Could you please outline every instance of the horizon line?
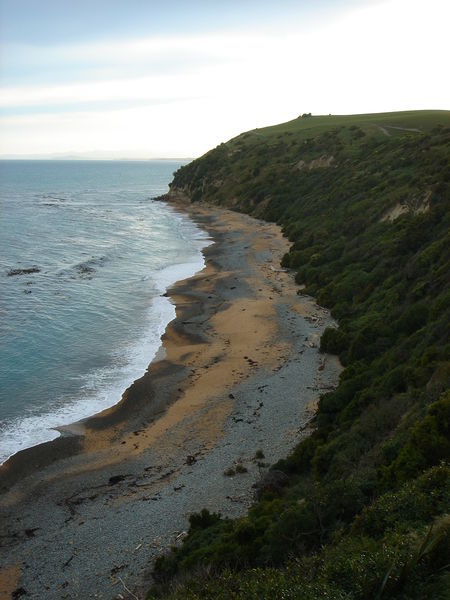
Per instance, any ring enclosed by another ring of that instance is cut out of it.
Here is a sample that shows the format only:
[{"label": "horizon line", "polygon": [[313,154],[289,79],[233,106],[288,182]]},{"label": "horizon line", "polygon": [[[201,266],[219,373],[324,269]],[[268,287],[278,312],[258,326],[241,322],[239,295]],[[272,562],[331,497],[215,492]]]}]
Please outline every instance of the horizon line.
[{"label": "horizon line", "polygon": [[0,161],[15,160],[41,160],[64,161],[186,161],[194,160],[194,157],[125,157],[127,156],[119,157],[105,157],[73,156],[69,155],[65,156],[39,155],[0,155]]}]

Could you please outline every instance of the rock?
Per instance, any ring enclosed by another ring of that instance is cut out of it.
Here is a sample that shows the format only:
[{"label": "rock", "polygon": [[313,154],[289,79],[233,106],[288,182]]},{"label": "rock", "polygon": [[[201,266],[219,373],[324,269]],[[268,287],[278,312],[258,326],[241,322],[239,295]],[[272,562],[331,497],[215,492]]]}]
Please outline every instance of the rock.
[{"label": "rock", "polygon": [[14,276],[28,274],[37,273],[41,271],[41,270],[38,266],[33,266],[33,267],[21,269],[12,269],[8,271],[7,276]]},{"label": "rock", "polygon": [[110,477],[108,482],[110,486],[115,485],[120,482],[124,480],[126,476],[122,475],[118,475]]},{"label": "rock", "polygon": [[26,529],[25,531],[25,535],[29,538],[35,537],[35,532],[39,530],[39,528],[32,528],[30,529]]},{"label": "rock", "polygon": [[84,263],[77,266],[76,269],[80,275],[80,276],[88,278],[91,278],[95,270],[94,268],[85,263]]}]

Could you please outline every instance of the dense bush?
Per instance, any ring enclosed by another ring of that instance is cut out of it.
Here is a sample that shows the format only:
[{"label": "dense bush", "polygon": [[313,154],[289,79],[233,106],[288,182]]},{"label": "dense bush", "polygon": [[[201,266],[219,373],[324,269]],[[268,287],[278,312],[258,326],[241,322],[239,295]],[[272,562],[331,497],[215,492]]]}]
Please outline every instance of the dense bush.
[{"label": "dense bush", "polygon": [[[293,245],[281,264],[296,271],[296,281],[330,309],[340,328],[327,328],[321,339],[321,351],[337,353],[345,367],[337,389],[321,396],[316,418],[316,431],[274,467],[290,477],[287,487],[263,495],[244,518],[232,521],[205,514],[198,519],[208,527],[192,527],[183,546],[157,562],[155,576],[162,581],[181,573],[212,566],[215,575],[192,581],[175,593],[173,598],[362,598],[443,599],[448,588],[449,523],[444,514],[449,507],[448,468],[450,453],[449,339],[450,299],[449,127],[421,127],[426,133],[398,132],[387,138],[371,122],[343,117],[326,122],[312,117],[238,137],[177,171],[172,187],[184,189],[192,198],[227,206],[280,224]],[[334,156],[328,168],[298,168],[324,156]],[[395,219],[389,211],[398,206],[410,207]],[[211,184],[222,180],[221,188]],[[440,116],[448,123],[448,113]]]},{"label": "dense bush", "polygon": [[[277,570],[272,566],[264,566],[262,561],[253,561],[260,566],[241,572],[212,569],[190,568],[183,574],[184,564],[177,573],[184,576],[183,585],[163,588],[154,587],[148,598],[161,597],[203,599],[232,598],[246,600],[250,598],[288,598],[310,600],[325,598],[364,600],[371,598],[383,598],[421,600],[426,596],[438,600],[444,600],[448,591],[448,575],[446,571],[450,557],[450,517],[442,515],[450,504],[450,470],[442,466],[428,470],[414,482],[408,482],[396,492],[389,492],[381,496],[361,513],[349,530],[337,529],[331,542],[308,557],[294,546],[285,567]],[[274,534],[274,542],[280,546],[292,543],[301,522],[307,523],[302,516],[304,501],[281,512]],[[235,531],[255,533],[247,518],[240,521]],[[334,502],[338,505],[347,503],[336,498],[343,490],[335,487]],[[246,544],[250,541],[246,533],[241,544]],[[309,515],[309,520],[314,527],[314,515]],[[191,529],[189,536],[195,535]]]},{"label": "dense bush", "polygon": [[437,464],[442,460],[446,460],[450,455],[450,392],[446,391],[438,401],[430,405],[424,418],[417,422],[410,430],[407,441],[400,451],[395,459],[389,466],[382,469],[380,478],[387,486],[400,481],[402,482],[420,474],[423,470],[431,465]]},{"label": "dense bush", "polygon": [[320,345],[320,351],[323,352],[340,355],[347,347],[347,336],[342,330],[333,328],[326,328],[321,338]]}]

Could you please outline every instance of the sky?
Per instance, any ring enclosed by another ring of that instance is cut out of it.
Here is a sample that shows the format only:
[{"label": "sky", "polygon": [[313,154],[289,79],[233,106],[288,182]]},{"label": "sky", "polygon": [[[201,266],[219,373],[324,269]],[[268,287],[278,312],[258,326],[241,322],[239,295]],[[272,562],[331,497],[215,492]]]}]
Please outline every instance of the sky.
[{"label": "sky", "polygon": [[0,156],[62,156],[120,158],[195,157],[244,131],[293,119],[305,112],[316,114],[349,114],[387,111],[450,108],[450,86],[448,78],[450,3],[446,0],[215,0],[0,0]]}]

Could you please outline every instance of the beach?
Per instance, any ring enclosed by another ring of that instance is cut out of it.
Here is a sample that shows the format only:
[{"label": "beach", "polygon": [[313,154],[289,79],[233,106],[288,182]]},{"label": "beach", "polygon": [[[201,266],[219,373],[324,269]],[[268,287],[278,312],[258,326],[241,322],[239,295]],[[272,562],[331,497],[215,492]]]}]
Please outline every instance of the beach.
[{"label": "beach", "polygon": [[[341,367],[336,357],[319,353],[320,334],[334,321],[312,298],[302,295],[291,274],[280,269],[280,259],[290,246],[278,226],[237,213],[169,196],[170,205],[192,218],[215,242],[204,250],[205,268],[193,277],[175,284],[167,293],[176,308],[176,319],[169,324],[162,339],[162,347],[145,375],[128,388],[119,404],[91,418],[62,429],[59,439],[18,453],[0,468],[1,549],[0,598],[10,598],[14,590],[29,598],[131,598],[126,587],[142,598],[150,580],[151,561],[171,545],[181,541],[188,526],[188,515],[205,507],[230,517],[245,513],[253,498],[253,485],[270,465],[286,455],[309,431],[320,394],[336,385]],[[224,472],[241,464],[244,472],[225,477]],[[254,457],[259,449],[264,456],[263,464]]]}]

